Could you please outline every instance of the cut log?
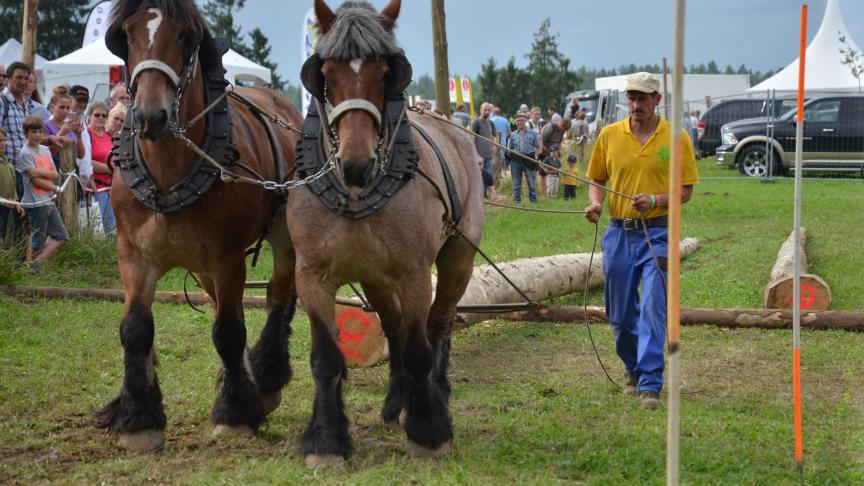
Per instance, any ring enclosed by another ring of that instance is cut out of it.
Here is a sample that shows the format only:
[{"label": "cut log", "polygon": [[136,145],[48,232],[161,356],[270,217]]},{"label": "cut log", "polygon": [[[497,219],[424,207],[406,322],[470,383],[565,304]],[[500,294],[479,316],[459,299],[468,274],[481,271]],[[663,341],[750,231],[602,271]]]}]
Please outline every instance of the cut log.
[{"label": "cut log", "polygon": [[[681,308],[681,325],[713,325],[732,328],[791,329],[792,312],[788,310],[685,308]],[[21,285],[1,285],[0,293],[16,297],[87,299],[115,301],[123,302],[123,291],[111,289],[83,289],[40,287]],[[835,329],[851,331],[864,331],[864,310],[849,310],[847,311],[806,311],[801,314],[801,327],[818,330]],[[538,309],[498,314],[499,318],[513,321],[564,322],[582,323],[586,317],[582,306],[564,305],[544,305]],[[604,307],[589,306],[587,312],[589,323],[607,323]],[[157,302],[184,303],[185,299],[182,292],[157,292]],[[266,298],[259,296],[246,296],[243,303],[248,306],[262,308],[266,307]],[[211,302],[205,293],[190,293],[190,300],[198,304],[205,304]],[[457,323],[457,330],[467,326]],[[341,299],[348,302],[352,299]]]},{"label": "cut log", "polygon": [[[352,368],[372,366],[387,359],[389,350],[377,314],[359,309],[355,306],[336,305],[336,317],[338,329],[337,344],[346,359],[346,364]],[[116,289],[94,289],[45,287],[18,285],[1,285],[0,293],[12,296],[46,298],[88,299],[118,302],[124,302],[124,291]],[[154,302],[178,304],[187,303],[187,296],[181,291],[159,291],[154,294]],[[212,304],[210,297],[204,292],[188,292],[188,302],[195,306]],[[245,295],[243,299],[244,306],[252,308],[266,308],[266,297]]]},{"label": "cut log", "polygon": [[[793,305],[794,255],[795,247],[794,231],[781,246],[771,272],[770,280],[764,291],[763,300],[763,309],[791,309]],[[804,249],[806,241],[806,229],[802,227],[800,231],[800,243],[799,248],[801,260],[800,291],[800,310],[828,310],[831,305],[831,293],[827,283],[817,275],[806,273],[808,263]]]},{"label": "cut log", "polygon": [[[721,309],[699,308],[681,308],[681,325],[712,325],[731,328],[787,329],[792,328],[792,311],[783,309]],[[820,330],[833,329],[852,331],[864,331],[864,311],[809,311],[801,313],[801,328]],[[515,321],[558,322],[566,322],[583,323],[586,317],[586,313],[582,306],[545,305],[539,309],[501,314],[498,318]],[[608,322],[604,307],[588,306],[587,311],[587,318],[590,323],[601,323]]]},{"label": "cut log", "polygon": [[[499,268],[521,289],[534,301],[540,301],[584,291],[591,253],[566,254],[516,260],[499,264]],[[471,281],[458,305],[496,304],[524,302],[524,298],[490,265],[475,266]],[[593,257],[588,288],[601,287],[605,282],[602,267],[602,252],[597,252]],[[680,252],[682,260],[699,249],[700,241],[695,238],[686,238],[680,242]],[[468,325],[495,317],[497,314],[460,313],[456,320]]]}]

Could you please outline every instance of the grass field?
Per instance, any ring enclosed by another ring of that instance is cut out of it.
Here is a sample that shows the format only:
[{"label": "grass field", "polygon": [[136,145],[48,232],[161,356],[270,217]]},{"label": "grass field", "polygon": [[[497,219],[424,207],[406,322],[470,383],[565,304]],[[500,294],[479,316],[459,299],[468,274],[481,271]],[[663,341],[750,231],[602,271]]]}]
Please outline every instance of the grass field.
[{"label": "grass field", "polygon": [[[286,388],[284,401],[255,438],[213,438],[209,419],[219,362],[210,340],[211,311],[205,316],[179,305],[155,305],[160,376],[168,419],[166,450],[152,456],[132,456],[118,449],[112,438],[90,427],[92,411],[116,396],[122,374],[122,354],[117,332],[121,305],[104,302],[0,298],[0,483],[292,483],[312,480],[358,484],[566,484],[662,484],[665,480],[665,406],[654,412],[641,410],[633,399],[620,395],[604,378],[583,325],[488,321],[454,335],[451,408],[456,436],[452,455],[435,463],[406,457],[404,434],[385,427],[378,418],[386,387],[387,366],[351,371],[344,393],[356,451],[343,471],[311,471],[303,468],[297,441],[310,415],[313,385],[308,364],[308,322],[302,313],[295,319],[291,350],[296,377]],[[791,376],[790,331],[733,331],[711,327],[683,328],[683,373],[681,477],[684,484],[861,484],[864,474],[864,335],[845,332],[802,332],[805,473],[799,478],[792,457]],[[704,247],[684,262],[682,270],[682,305],[694,307],[758,307],[778,247],[792,230],[792,181],[769,184],[738,177],[706,160],[699,163],[703,179],[685,210],[683,235],[701,238]],[[864,309],[864,250],[860,247],[864,182],[859,179],[835,180],[809,179],[804,181],[803,222],[811,234],[806,247],[812,273],[820,274],[831,286],[835,309]],[[497,261],[532,256],[591,251],[594,229],[579,216],[534,214],[491,208],[482,247]],[[69,243],[39,277],[7,269],[0,273],[0,282],[87,287],[120,287],[111,244],[83,239]],[[591,326],[603,362],[619,375],[613,335],[606,325]],[[257,336],[264,321],[263,311],[247,310],[250,336]],[[182,289],[183,272],[175,271],[163,278],[161,289]],[[540,207],[582,209],[584,188],[577,203],[541,200]],[[264,257],[248,279],[266,279],[271,265]],[[600,304],[603,295],[592,290],[588,300]],[[582,303],[579,294],[558,301]]]}]

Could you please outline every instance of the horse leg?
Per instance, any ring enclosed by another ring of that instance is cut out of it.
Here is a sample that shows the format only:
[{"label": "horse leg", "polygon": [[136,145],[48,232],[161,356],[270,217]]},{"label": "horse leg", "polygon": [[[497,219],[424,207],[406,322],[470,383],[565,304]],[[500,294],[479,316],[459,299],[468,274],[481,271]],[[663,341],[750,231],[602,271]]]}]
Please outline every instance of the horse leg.
[{"label": "horse leg", "polygon": [[[343,464],[352,451],[351,439],[348,430],[348,420],[344,412],[344,404],[341,384],[347,373],[344,357],[336,342],[337,329],[335,323],[335,288],[327,289],[321,284],[322,280],[317,275],[313,274],[304,279],[298,279],[299,297],[309,317],[311,328],[311,367],[316,386],[312,418],[302,438],[302,452],[307,467],[336,466]],[[298,267],[297,275],[309,275],[304,269]]]},{"label": "horse leg", "polygon": [[437,457],[448,454],[453,433],[451,421],[447,412],[446,400],[440,389],[432,381],[433,351],[426,333],[426,325],[432,293],[430,273],[426,272],[418,272],[405,278],[399,288],[399,295],[402,308],[402,317],[406,332],[403,359],[407,375],[404,398],[406,413],[405,429],[408,439],[408,449],[411,454],[423,457]]},{"label": "horse leg", "polygon": [[118,253],[120,257],[120,269],[125,291],[125,303],[120,329],[120,337],[124,352],[124,374],[121,391],[116,398],[95,414],[95,426],[119,434],[119,445],[134,452],[142,453],[160,450],[164,445],[164,432],[166,421],[156,369],[157,361],[153,344],[155,331],[151,307],[156,286],[161,273],[150,266],[120,237],[118,241]]},{"label": "horse leg", "polygon": [[472,274],[475,251],[462,237],[451,237],[442,248],[436,258],[436,266],[438,270],[438,277],[435,298],[430,310],[427,325],[427,335],[433,350],[434,357],[433,380],[444,395],[445,400],[449,400],[451,388],[447,374],[448,370],[452,327],[456,314],[456,307],[470,281]]},{"label": "horse leg", "polygon": [[382,419],[385,423],[396,426],[404,425],[406,417],[404,402],[405,381],[407,377],[403,361],[403,336],[401,332],[401,309],[395,294],[390,290],[364,283],[362,287],[367,298],[379,316],[383,330],[388,341],[390,369],[389,386],[381,414]]},{"label": "horse leg", "polygon": [[216,316],[212,331],[212,339],[223,364],[223,368],[218,388],[218,395],[213,407],[211,417],[216,426],[213,432],[217,434],[232,433],[253,434],[265,418],[263,405],[253,382],[246,355],[246,331],[242,303],[242,297],[245,279],[245,264],[241,254],[238,258],[224,258],[218,274],[214,275],[215,289],[217,299]]},{"label": "horse leg", "polygon": [[294,286],[294,253],[288,236],[286,224],[283,218],[278,218],[268,238],[273,252],[274,264],[274,272],[268,284],[267,295],[268,318],[258,342],[250,352],[250,361],[257,388],[264,404],[265,414],[272,412],[281,403],[281,390],[290,380],[292,376],[288,346],[291,333],[290,324],[296,309],[297,295]]}]

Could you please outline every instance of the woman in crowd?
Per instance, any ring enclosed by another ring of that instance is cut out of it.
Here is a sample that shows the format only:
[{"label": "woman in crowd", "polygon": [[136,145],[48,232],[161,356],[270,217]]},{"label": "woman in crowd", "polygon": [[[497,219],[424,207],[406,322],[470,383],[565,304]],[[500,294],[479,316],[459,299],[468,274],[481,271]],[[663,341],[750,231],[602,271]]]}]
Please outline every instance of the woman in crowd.
[{"label": "woman in crowd", "polygon": [[109,112],[108,121],[107,120],[106,130],[112,137],[117,136],[122,128],[127,114],[127,109],[126,105],[119,101]]},{"label": "woman in crowd", "polygon": [[90,136],[92,147],[91,153],[93,170],[93,178],[96,189],[95,199],[99,205],[103,228],[106,234],[115,231],[115,219],[110,200],[110,188],[112,180],[112,171],[108,164],[108,160],[112,147],[112,134],[105,129],[108,121],[108,108],[106,104],[96,100],[88,106],[87,117],[89,121],[87,129]]},{"label": "woman in crowd", "polygon": [[71,113],[72,99],[66,94],[55,94],[48,105],[53,115],[45,121],[45,135],[51,138],[53,142],[50,147],[55,165],[59,169],[60,157],[60,150],[72,143],[75,147],[76,157],[84,157],[85,147],[81,141],[81,133],[83,129],[76,114]]}]

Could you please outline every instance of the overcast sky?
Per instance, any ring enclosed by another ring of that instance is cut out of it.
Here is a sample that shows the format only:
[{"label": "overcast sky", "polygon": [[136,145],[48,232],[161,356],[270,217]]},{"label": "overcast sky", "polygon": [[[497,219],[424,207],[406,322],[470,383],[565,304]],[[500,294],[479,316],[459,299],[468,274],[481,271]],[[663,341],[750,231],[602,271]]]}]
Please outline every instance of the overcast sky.
[{"label": "overcast sky", "polygon": [[[674,0],[615,0],[445,0],[450,73],[475,76],[481,64],[492,55],[502,64],[513,55],[520,67],[526,64],[524,55],[530,50],[533,35],[544,19],[551,18],[552,33],[559,33],[559,46],[574,67],[615,68],[625,64],[659,64],[665,55],[671,64],[672,49]],[[688,0],[686,4],[685,65],[691,65],[715,60],[721,68],[743,64],[763,71],[785,66],[797,57],[801,1],[795,0]],[[245,32],[259,26],[273,44],[271,59],[278,64],[278,72],[293,84],[299,83],[302,19],[313,0],[247,0],[246,6],[235,19]],[[433,57],[430,0],[404,0],[396,34],[414,68],[415,79],[422,74],[433,74]],[[852,38],[864,47],[864,0],[840,0],[842,15]],[[824,13],[827,0],[809,1],[808,39],[815,35]],[[390,0],[371,0],[381,10]],[[333,0],[329,3],[333,9],[343,1]]]}]

